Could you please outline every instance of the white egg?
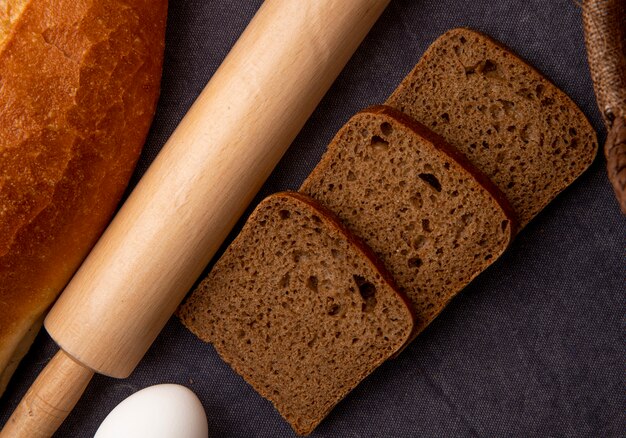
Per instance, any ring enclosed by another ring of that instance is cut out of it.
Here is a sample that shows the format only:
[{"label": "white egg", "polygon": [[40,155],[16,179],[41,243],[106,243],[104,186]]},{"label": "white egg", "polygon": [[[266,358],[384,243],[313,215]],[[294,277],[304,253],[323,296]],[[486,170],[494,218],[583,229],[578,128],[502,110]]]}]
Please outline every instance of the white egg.
[{"label": "white egg", "polygon": [[94,438],[208,438],[208,426],[205,412],[200,401],[192,391],[182,386],[173,384],[162,384],[149,387],[139,391],[125,399],[112,410],[99,427]]}]

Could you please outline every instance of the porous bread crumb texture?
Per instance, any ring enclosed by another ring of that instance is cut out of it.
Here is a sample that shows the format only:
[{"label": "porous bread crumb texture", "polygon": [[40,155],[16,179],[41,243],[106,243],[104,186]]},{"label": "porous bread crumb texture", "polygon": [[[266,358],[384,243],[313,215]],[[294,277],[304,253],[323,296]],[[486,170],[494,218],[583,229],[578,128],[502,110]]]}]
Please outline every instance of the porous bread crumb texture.
[{"label": "porous bread crumb texture", "polygon": [[524,226],[560,192],[576,178],[592,163],[597,151],[597,141],[595,132],[582,112],[567,96],[530,66],[496,42],[477,32],[467,29],[455,29],[446,33],[434,42],[411,73],[407,76],[386,103],[411,116],[442,136],[465,155],[503,191],[516,211],[520,226]]},{"label": "porous bread crumb texture", "polygon": [[301,187],[302,192],[315,198],[339,216],[341,220],[373,250],[414,305],[417,318],[414,336],[424,329],[459,291],[503,253],[511,238],[511,219],[490,193],[465,168],[432,142],[392,115],[396,111],[383,109],[383,114],[368,109],[354,116],[334,138],[320,163]]},{"label": "porous bread crumb texture", "polygon": [[200,338],[213,344],[222,358],[263,396],[270,400],[298,434],[308,434],[348,392],[407,341],[412,329],[413,319],[407,304],[365,254],[326,212],[314,207],[314,201],[297,194],[277,194],[268,198],[257,207],[239,235],[179,311],[183,323]]}]

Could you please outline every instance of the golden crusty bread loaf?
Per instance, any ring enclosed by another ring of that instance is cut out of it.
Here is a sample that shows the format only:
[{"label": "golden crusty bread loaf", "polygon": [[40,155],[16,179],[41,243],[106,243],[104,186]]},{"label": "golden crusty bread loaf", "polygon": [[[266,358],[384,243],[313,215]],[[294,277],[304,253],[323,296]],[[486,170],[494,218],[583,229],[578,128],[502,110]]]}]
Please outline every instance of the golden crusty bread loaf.
[{"label": "golden crusty bread loaf", "polygon": [[167,0],[128,0],[124,2],[108,0],[0,0],[0,393],[37,332],[44,314],[102,232],[122,196],[146,137],[155,109],[161,74],[167,6]]}]

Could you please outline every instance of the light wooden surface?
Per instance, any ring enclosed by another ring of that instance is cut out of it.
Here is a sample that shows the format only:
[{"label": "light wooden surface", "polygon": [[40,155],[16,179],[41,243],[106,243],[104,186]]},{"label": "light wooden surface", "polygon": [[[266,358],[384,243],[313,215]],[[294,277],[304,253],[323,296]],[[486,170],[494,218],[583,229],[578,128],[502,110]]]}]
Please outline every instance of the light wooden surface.
[{"label": "light wooden surface", "polygon": [[0,433],[0,438],[41,438],[50,437],[57,429],[71,411],[82,395],[94,373],[91,369],[85,367],[74,360],[61,350],[52,359],[44,369],[30,388]]}]

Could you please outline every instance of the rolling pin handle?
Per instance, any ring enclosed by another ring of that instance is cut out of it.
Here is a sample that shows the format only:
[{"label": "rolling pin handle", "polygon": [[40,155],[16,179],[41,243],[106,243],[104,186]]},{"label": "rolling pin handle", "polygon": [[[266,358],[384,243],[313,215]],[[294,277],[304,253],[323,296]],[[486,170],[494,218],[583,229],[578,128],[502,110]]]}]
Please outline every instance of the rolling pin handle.
[{"label": "rolling pin handle", "polygon": [[71,411],[81,397],[89,382],[94,375],[94,371],[71,358],[64,350],[59,350],[49,363],[39,375],[9,419],[0,433],[0,438],[48,438],[52,436]]}]

